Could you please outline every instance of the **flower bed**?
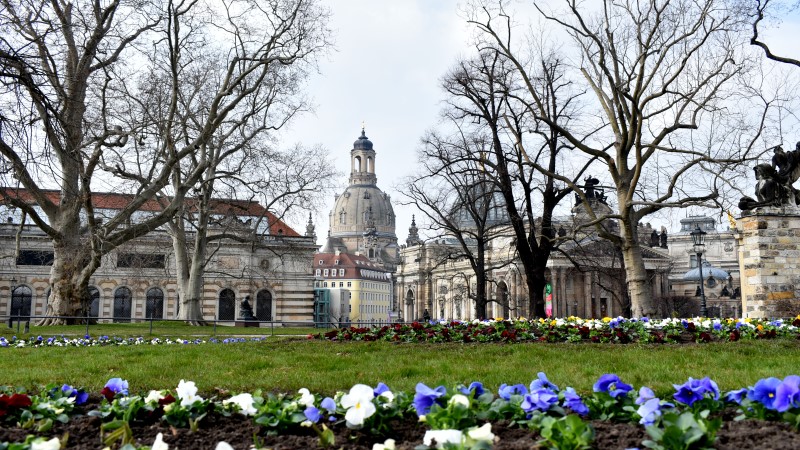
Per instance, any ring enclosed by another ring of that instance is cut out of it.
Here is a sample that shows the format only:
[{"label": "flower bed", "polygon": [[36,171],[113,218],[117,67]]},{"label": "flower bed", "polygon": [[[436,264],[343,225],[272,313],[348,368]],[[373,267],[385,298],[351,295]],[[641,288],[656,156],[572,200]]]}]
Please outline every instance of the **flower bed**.
[{"label": "flower bed", "polygon": [[746,339],[800,338],[800,315],[792,320],[736,319],[717,319],[701,318],[679,319],[629,319],[623,318],[583,319],[575,317],[551,319],[528,319],[505,320],[501,319],[465,322],[459,321],[432,321],[425,323],[397,324],[380,327],[348,327],[308,336],[310,338],[340,341],[443,342],[584,342],[607,343],[673,343],[689,341],[704,343],[715,341],[735,341]]},{"label": "flower bed", "polygon": [[147,345],[191,345],[214,344],[228,344],[248,342],[260,342],[266,340],[266,337],[239,338],[235,337],[222,339],[212,338],[207,340],[196,338],[189,339],[177,338],[155,338],[133,337],[127,338],[103,336],[93,338],[89,335],[79,338],[70,338],[63,336],[46,338],[39,336],[34,339],[19,339],[13,335],[10,340],[0,336],[0,348],[78,347],[132,346]]},{"label": "flower bed", "polygon": [[758,432],[767,433],[769,448],[798,448],[800,441],[800,376],[792,375],[783,379],[765,378],[751,386],[722,394],[711,378],[693,379],[674,385],[675,391],[660,398],[648,387],[635,388],[613,374],[601,375],[588,394],[582,395],[571,387],[559,388],[541,372],[530,384],[501,384],[494,393],[477,381],[467,385],[429,387],[420,382],[413,393],[395,392],[381,382],[376,387],[358,384],[329,398],[301,388],[296,394],[278,394],[259,391],[203,398],[193,382],[182,380],[175,390],[153,390],[144,395],[131,395],[126,380],[112,377],[100,393],[91,395],[70,385],[48,386],[36,395],[5,387],[0,390],[0,449],[25,450],[71,448],[173,449],[178,448],[307,448],[424,449],[433,448],[478,449],[531,448],[537,443],[543,448],[735,448],[752,447]]}]

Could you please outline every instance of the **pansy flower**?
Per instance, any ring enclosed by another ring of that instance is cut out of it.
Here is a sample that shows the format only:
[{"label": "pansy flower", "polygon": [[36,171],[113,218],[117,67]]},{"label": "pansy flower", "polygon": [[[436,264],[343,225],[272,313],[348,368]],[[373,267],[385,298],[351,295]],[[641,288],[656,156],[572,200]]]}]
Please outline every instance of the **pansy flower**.
[{"label": "pansy flower", "polygon": [[747,398],[752,401],[760,403],[767,409],[774,410],[775,408],[774,404],[775,400],[776,388],[783,382],[779,379],[774,377],[769,377],[758,381],[752,389],[748,391]]},{"label": "pansy flower", "polygon": [[437,403],[439,398],[445,395],[446,389],[443,385],[433,389],[420,382],[416,386],[415,391],[415,396],[413,402],[413,404],[418,416],[426,415],[430,410],[434,403]]},{"label": "pansy flower", "polygon": [[618,396],[625,395],[633,389],[632,386],[622,382],[620,378],[615,374],[603,374],[593,386],[593,392],[604,392],[609,394],[613,398],[617,398]]}]

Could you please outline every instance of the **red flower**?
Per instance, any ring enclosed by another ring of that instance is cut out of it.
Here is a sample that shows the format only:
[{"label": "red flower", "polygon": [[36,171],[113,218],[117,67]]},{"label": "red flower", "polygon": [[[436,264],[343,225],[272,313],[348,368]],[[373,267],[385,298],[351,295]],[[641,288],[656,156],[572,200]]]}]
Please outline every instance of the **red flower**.
[{"label": "red flower", "polygon": [[175,402],[176,400],[171,394],[167,394],[163,399],[158,400],[158,404],[162,407]]},{"label": "red flower", "polygon": [[10,396],[4,394],[0,396],[0,417],[4,416],[8,414],[12,408],[26,408],[32,406],[32,401],[27,395],[23,394],[13,394]]},{"label": "red flower", "polygon": [[729,338],[730,341],[738,341],[740,338],[740,332],[737,330],[735,330],[730,333]]},{"label": "red flower", "polygon": [[701,332],[698,337],[698,340],[701,342],[707,343],[711,341],[711,335],[707,332]]},{"label": "red flower", "polygon": [[104,387],[101,391],[100,393],[106,398],[109,403],[112,402],[115,396],[115,392],[113,391],[108,387]]}]

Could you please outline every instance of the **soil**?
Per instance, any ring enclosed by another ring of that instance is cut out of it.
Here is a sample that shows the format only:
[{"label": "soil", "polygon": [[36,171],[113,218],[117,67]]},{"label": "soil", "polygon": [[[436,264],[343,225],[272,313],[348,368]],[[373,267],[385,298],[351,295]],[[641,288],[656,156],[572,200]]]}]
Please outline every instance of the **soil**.
[{"label": "soil", "polygon": [[[193,432],[187,429],[176,429],[161,423],[150,424],[132,423],[132,432],[140,445],[151,445],[158,433],[162,433],[164,442],[172,449],[213,450],[219,441],[225,441],[235,449],[249,450],[255,441],[263,448],[280,450],[320,448],[317,437],[312,430],[305,428],[298,429],[295,434],[269,435],[264,428],[241,416],[227,417],[211,415],[202,421],[197,431]],[[800,448],[800,434],[787,424],[749,420],[739,421],[726,421],[718,434],[716,448],[723,450],[750,448],[785,450]],[[336,438],[335,449],[371,450],[374,443],[383,443],[387,437],[395,438],[398,449],[410,450],[421,444],[425,429],[420,423],[411,420],[394,424],[391,436],[375,436],[363,431],[350,430],[343,426],[333,426]],[[642,441],[647,438],[644,428],[637,424],[593,421],[596,432],[595,449],[622,449],[642,448]],[[44,434],[50,437],[69,434],[66,449],[89,449],[94,450],[103,448],[100,438],[100,418],[76,415],[68,424],[58,424],[49,432]],[[493,448],[499,450],[538,449],[539,436],[531,431],[509,427],[498,423],[493,425],[492,431],[498,438]],[[17,428],[0,428],[0,442],[22,442],[31,431]]]}]

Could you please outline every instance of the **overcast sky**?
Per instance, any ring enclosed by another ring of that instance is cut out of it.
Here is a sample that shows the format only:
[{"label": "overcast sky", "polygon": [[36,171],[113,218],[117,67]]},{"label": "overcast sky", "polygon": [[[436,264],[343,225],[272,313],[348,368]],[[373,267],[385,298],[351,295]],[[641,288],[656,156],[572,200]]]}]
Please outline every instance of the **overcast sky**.
[{"label": "overcast sky", "polygon": [[[319,244],[323,244],[328,231],[328,214],[333,205],[335,193],[343,192],[350,170],[349,161],[351,146],[361,133],[361,122],[365,122],[367,136],[375,145],[378,186],[392,197],[393,203],[399,198],[393,187],[413,170],[420,138],[426,130],[436,125],[443,95],[439,87],[440,79],[459,57],[470,53],[469,38],[471,31],[459,13],[463,3],[451,0],[326,0],[326,4],[332,12],[331,27],[335,35],[336,48],[320,64],[320,73],[311,75],[307,92],[316,106],[315,111],[297,119],[283,137],[285,143],[301,142],[308,145],[321,144],[331,152],[331,158],[342,175],[339,188],[324,195],[324,207],[313,214]],[[796,14],[786,17],[782,28],[795,32],[770,31],[768,35],[776,51],[794,51],[793,57],[800,56],[797,52],[800,32]],[[400,243],[405,243],[412,214],[417,214],[418,224],[421,216],[408,207],[403,207],[394,203],[397,220],[396,232]],[[305,224],[292,223],[299,232],[304,232]],[[675,218],[683,217],[686,212],[675,212]],[[667,227],[672,231],[679,225],[675,224]],[[788,36],[782,42],[777,39],[782,35]],[[531,3],[518,1],[517,6]],[[795,138],[800,140],[800,129]]]}]

